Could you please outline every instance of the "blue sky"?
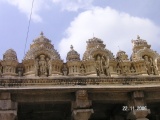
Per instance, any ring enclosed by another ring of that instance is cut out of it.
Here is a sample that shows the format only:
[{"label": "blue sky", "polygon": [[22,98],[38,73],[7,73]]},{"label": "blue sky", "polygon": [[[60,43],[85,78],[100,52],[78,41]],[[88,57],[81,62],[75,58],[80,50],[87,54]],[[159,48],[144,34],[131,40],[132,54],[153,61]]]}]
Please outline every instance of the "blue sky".
[{"label": "blue sky", "polygon": [[[86,48],[86,41],[94,36],[99,38],[103,40],[106,45],[106,48],[112,51],[115,56],[118,49],[119,51],[118,45],[122,51],[123,50],[127,52],[129,57],[132,52],[132,47],[131,40],[137,38],[137,35],[140,35],[142,39],[148,40],[148,43],[152,45],[152,49],[160,53],[160,41],[159,43],[160,35],[160,7],[157,5],[160,5],[160,0],[34,0],[34,5],[31,24],[26,49],[26,53],[29,49],[30,45],[34,39],[38,37],[41,31],[43,31],[45,36],[50,39],[60,54],[62,59],[65,61],[67,53],[70,49],[70,45],[72,44],[77,52],[80,53],[81,59]],[[0,0],[0,59],[3,59],[3,55],[7,49],[13,48],[16,52],[20,63],[24,56],[24,52],[25,42],[27,31],[28,23],[32,0]]]}]

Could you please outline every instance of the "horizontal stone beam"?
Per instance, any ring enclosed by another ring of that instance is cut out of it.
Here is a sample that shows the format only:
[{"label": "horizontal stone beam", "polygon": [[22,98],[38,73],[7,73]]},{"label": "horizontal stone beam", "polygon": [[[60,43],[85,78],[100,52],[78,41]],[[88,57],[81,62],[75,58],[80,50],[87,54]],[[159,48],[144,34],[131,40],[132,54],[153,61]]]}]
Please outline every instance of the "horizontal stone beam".
[{"label": "horizontal stone beam", "polygon": [[0,87],[16,87],[33,86],[53,86],[62,85],[60,86],[69,85],[97,85],[95,86],[102,85],[138,85],[149,84],[147,85],[154,84],[160,84],[160,77],[158,76],[153,77],[150,76],[146,77],[142,76],[136,77],[127,77],[129,76],[123,77],[89,77],[85,76],[87,77],[60,77],[50,78],[46,77],[42,78],[41,77],[35,78],[22,78],[24,77],[16,78],[0,78]]}]

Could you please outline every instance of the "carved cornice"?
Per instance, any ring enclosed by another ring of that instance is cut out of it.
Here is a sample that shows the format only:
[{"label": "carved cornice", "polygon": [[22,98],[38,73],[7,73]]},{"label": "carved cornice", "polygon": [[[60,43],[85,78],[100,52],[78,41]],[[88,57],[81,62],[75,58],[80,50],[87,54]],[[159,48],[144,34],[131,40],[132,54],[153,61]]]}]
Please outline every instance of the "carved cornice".
[{"label": "carved cornice", "polygon": [[[119,88],[125,88],[130,87],[134,89],[134,88],[138,88],[140,89],[148,85],[149,86],[156,85],[156,86],[160,85],[160,77],[70,77],[64,76],[66,77],[35,77],[31,78],[17,77],[10,77],[0,78],[0,87],[4,88],[21,87],[23,87],[22,88],[26,86],[31,87],[35,87],[42,86],[40,87],[62,86],[78,86],[76,85],[85,86],[89,86],[106,87],[112,85]],[[148,90],[150,89],[145,89]],[[156,88],[155,89],[156,91]]]}]

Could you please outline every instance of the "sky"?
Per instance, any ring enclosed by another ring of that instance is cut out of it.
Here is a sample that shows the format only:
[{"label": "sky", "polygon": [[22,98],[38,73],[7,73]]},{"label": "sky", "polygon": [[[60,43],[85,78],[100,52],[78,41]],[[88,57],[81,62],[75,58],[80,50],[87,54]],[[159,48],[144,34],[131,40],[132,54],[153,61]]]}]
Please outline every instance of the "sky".
[{"label": "sky", "polygon": [[27,31],[31,9],[32,4],[32,0],[0,0],[0,59],[3,60],[3,55],[5,51],[11,48],[16,51],[19,62],[23,60],[25,53],[29,50],[30,46],[33,42],[32,41],[39,36],[40,32],[43,31],[45,37],[51,40],[54,47],[60,54],[62,60],[66,60],[67,53],[70,49],[70,45],[73,45],[75,50],[79,53],[81,58],[86,49],[86,41],[91,38],[96,37],[101,39],[106,45],[106,49],[110,50],[115,56],[119,49],[125,51],[130,58],[132,51],[132,45],[131,40],[135,40],[139,34],[142,39],[147,40],[148,44],[151,44],[151,48],[159,53],[160,53],[160,12],[160,0],[34,0],[32,15],[28,37],[26,46],[25,50],[25,44],[27,35]]}]

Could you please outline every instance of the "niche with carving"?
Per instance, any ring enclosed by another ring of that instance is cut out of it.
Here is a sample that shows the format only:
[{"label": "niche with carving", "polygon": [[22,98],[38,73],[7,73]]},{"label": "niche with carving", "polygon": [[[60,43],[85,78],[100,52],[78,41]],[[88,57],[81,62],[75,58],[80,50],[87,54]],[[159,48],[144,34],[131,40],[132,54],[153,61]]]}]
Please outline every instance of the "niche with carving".
[{"label": "niche with carving", "polygon": [[41,76],[39,77],[43,76],[41,77],[45,76],[49,76],[50,71],[51,61],[49,57],[45,55],[42,54],[38,56],[35,58],[35,64],[36,76]]}]

